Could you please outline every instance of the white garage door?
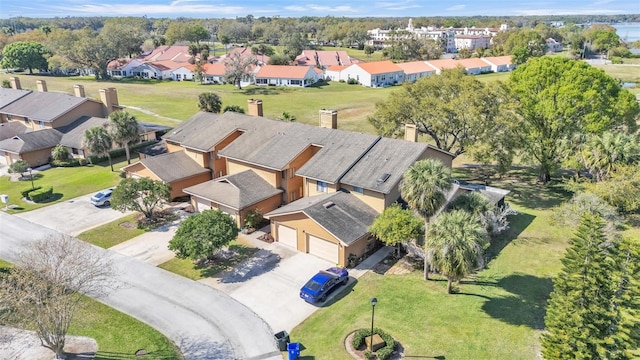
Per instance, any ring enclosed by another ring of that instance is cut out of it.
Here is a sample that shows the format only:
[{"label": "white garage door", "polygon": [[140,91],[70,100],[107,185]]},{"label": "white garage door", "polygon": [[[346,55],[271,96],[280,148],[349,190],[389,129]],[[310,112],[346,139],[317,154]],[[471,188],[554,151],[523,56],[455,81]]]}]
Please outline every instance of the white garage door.
[{"label": "white garage door", "polygon": [[219,210],[224,213],[228,214],[233,220],[236,220],[236,214],[235,210],[232,209],[224,206],[219,206]]},{"label": "white garage door", "polygon": [[197,197],[194,197],[197,209],[195,209],[199,212],[201,212],[205,210],[210,210],[211,208],[211,202],[208,200]]},{"label": "white garage door", "polygon": [[328,241],[318,237],[312,235],[308,235],[308,253],[309,253],[337,264],[338,263],[339,249],[337,244]]},{"label": "white garage door", "polygon": [[297,230],[280,224],[278,224],[277,232],[278,236],[278,242],[280,243],[297,249]]}]

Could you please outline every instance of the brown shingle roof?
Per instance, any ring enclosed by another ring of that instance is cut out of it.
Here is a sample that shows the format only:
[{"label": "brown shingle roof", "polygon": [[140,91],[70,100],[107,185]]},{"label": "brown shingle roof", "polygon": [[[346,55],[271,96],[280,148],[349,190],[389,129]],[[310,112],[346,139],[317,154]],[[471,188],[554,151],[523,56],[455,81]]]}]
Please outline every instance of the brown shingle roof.
[{"label": "brown shingle roof", "polygon": [[[140,161],[144,166],[162,180],[168,183],[187,178],[212,171],[208,168],[204,168],[199,165],[183,151],[178,151],[171,153],[155,156],[145,158]],[[122,169],[127,169],[130,165]]]}]

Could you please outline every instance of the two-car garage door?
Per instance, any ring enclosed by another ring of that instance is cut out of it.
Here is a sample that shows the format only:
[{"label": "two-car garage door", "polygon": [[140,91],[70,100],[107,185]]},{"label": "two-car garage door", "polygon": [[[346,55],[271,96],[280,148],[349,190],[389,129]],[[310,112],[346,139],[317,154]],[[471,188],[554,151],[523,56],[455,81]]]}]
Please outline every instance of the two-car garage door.
[{"label": "two-car garage door", "polygon": [[308,235],[308,253],[309,253],[337,264],[338,263],[339,251],[338,244],[330,242],[321,238],[312,235]]}]

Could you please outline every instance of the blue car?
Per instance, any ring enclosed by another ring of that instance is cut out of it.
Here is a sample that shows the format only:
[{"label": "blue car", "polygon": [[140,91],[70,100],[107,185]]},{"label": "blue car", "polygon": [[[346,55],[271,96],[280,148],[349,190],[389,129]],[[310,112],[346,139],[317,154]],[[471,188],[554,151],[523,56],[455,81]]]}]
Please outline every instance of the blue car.
[{"label": "blue car", "polygon": [[301,298],[310,303],[315,303],[324,301],[331,292],[336,288],[347,283],[349,279],[348,271],[345,269],[337,267],[333,267],[326,270],[322,270],[312,277],[301,289],[299,294]]}]

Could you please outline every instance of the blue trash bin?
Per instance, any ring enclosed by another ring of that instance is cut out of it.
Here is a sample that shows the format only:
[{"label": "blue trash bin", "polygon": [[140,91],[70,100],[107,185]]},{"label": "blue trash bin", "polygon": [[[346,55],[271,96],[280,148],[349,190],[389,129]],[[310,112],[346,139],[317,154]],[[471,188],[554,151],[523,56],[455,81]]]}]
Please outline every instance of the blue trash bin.
[{"label": "blue trash bin", "polygon": [[287,348],[288,350],[288,356],[289,354],[288,360],[295,360],[299,358],[300,354],[300,343],[289,343]]}]

